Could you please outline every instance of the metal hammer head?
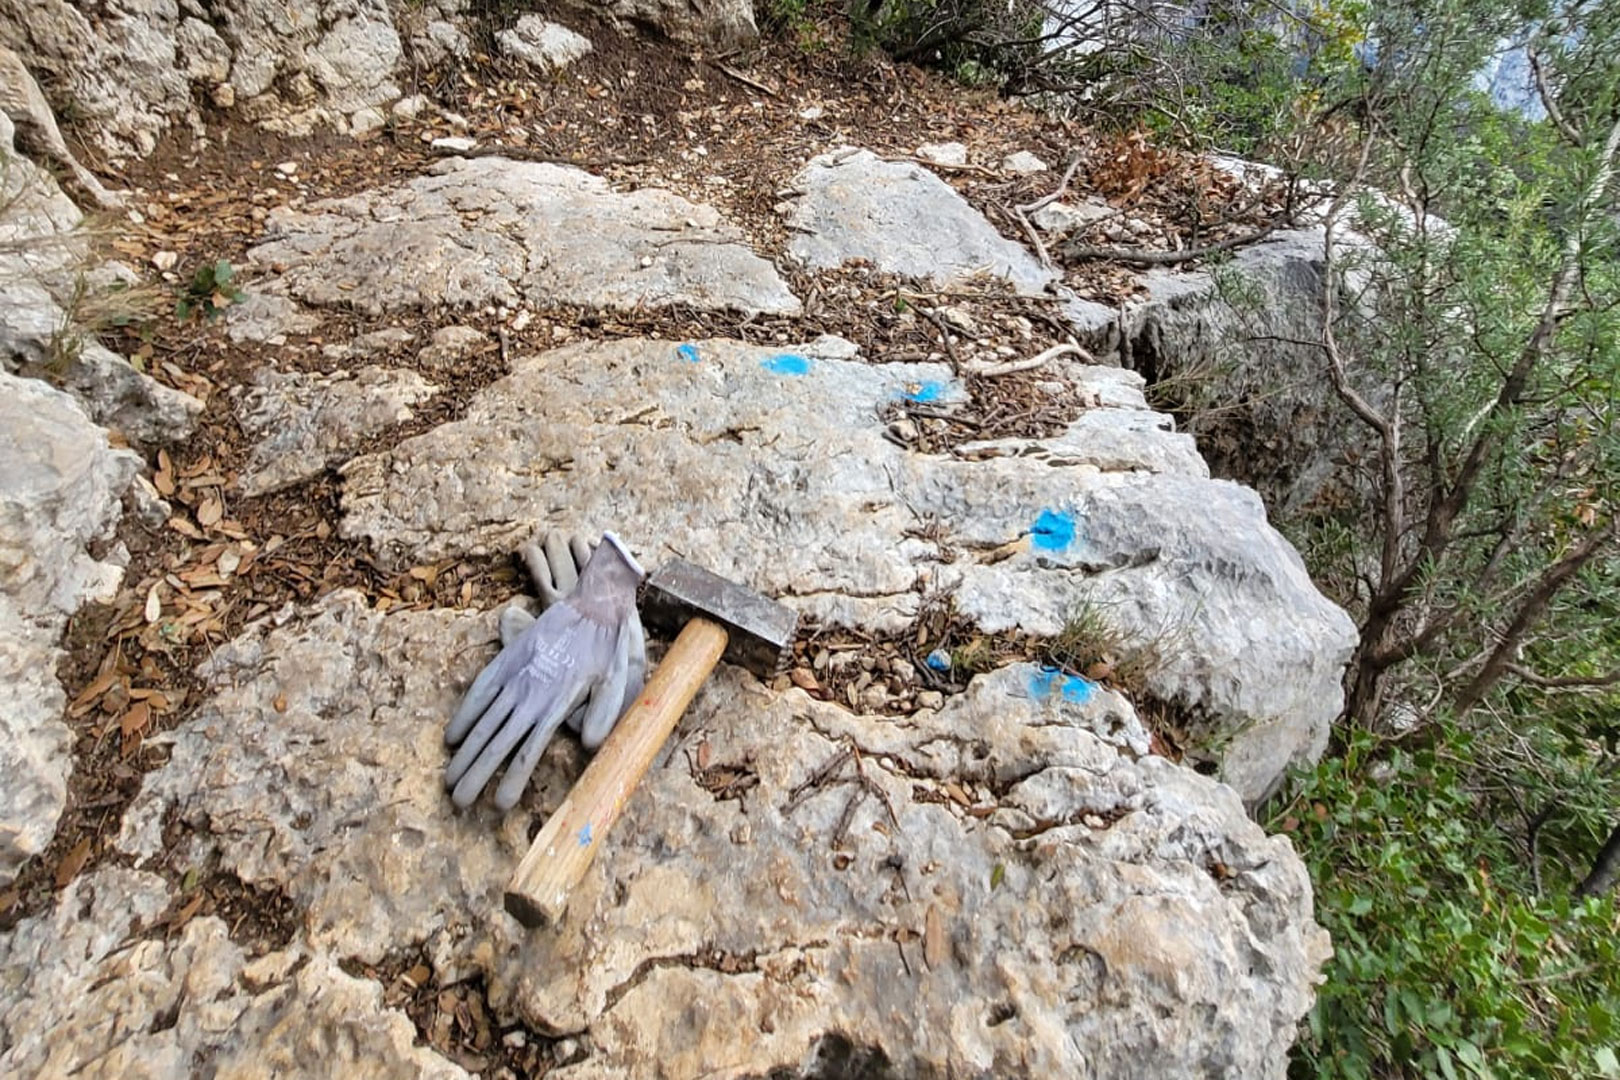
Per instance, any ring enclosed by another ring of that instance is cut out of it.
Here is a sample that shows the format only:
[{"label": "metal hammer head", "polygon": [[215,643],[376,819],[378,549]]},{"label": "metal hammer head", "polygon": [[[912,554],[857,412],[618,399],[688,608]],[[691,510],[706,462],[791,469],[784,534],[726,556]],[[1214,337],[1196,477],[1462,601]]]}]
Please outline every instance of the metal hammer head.
[{"label": "metal hammer head", "polygon": [[654,571],[643,585],[641,615],[647,627],[672,635],[693,617],[706,618],[723,626],[730,635],[723,659],[747,668],[766,680],[779,672],[788,661],[799,614],[795,611],[752,590],[679,558]]}]

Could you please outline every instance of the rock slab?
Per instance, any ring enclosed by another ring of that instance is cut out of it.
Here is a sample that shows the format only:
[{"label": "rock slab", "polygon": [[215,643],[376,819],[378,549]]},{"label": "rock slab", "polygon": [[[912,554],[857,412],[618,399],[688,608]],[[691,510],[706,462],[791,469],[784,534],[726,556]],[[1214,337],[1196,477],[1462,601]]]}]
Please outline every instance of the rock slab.
[{"label": "rock slab", "polygon": [[782,208],[790,232],[789,253],[812,269],[836,268],[853,259],[867,260],[881,271],[950,284],[984,273],[1009,280],[1020,293],[1039,294],[1054,277],[1024,247],[1002,236],[950,186],[928,169],[914,163],[885,161],[869,150],[844,148],[813,158],[791,183],[793,194]]},{"label": "rock slab", "polygon": [[48,845],[65,804],[67,779],[71,770],[71,733],[62,719],[67,698],[54,673],[63,654],[57,645],[70,616],[88,599],[110,600],[122,576],[121,567],[89,555],[86,545],[109,538],[121,515],[121,499],[141,464],[133,453],[108,447],[105,431],[95,426],[71,397],[36,380],[17,378],[0,370],[0,523],[0,776],[0,885],[10,883],[23,862]]},{"label": "rock slab", "polygon": [[[615,528],[654,566],[679,553],[701,552],[713,571],[743,581],[823,621],[890,633],[908,627],[925,592],[945,597],[983,630],[1053,635],[1082,614],[1103,619],[1149,663],[1148,690],[1206,721],[1204,752],[1247,800],[1261,799],[1291,763],[1312,761],[1322,750],[1341,699],[1340,673],[1355,637],[1349,617],[1316,592],[1298,555],[1268,524],[1258,497],[1233,483],[1210,480],[1188,437],[1168,430],[1145,409],[1117,419],[1085,412],[1060,436],[961,449],[961,457],[914,454],[887,441],[879,410],[916,386],[951,386],[950,370],[939,364],[865,364],[843,342],[823,341],[775,350],[728,341],[588,343],[512,360],[512,374],[475,395],[462,419],[345,465],[340,532],[400,566],[459,555],[505,555],[539,528]],[[1121,373],[1105,370],[1098,384],[1118,396]]]},{"label": "rock slab", "polygon": [[[1115,694],[1059,692],[1027,665],[983,676],[939,710],[901,720],[855,715],[792,690],[777,695],[729,666],[708,682],[573,896],[566,921],[551,934],[527,933],[502,911],[502,889],[538,818],[561,802],[578,764],[578,750],[562,743],[547,752],[525,803],[503,820],[486,804],[457,815],[442,789],[442,728],[458,692],[494,651],[495,613],[371,612],[358,594],[339,592],[278,627],[268,620],[219,651],[202,672],[212,695],[176,733],[172,761],[146,779],[118,845],[140,865],[163,852],[162,820],[174,813],[244,881],[279,885],[304,913],[291,949],[308,949],[318,972],[332,955],[375,960],[420,947],[439,986],[481,977],[498,1018],[578,1040],[589,1052],[555,1073],[564,1078],[814,1075],[816,1057],[844,1053],[886,1062],[896,1075],[1283,1077],[1287,1051],[1328,947],[1312,918],[1309,879],[1286,839],[1264,837],[1231,790],[1163,760],[1127,750],[1136,718]],[[865,787],[851,762],[806,785],[843,748],[860,750]],[[288,1015],[288,1037],[306,1041],[329,1017]],[[73,1003],[51,998],[35,1008],[40,1028]]]},{"label": "rock slab", "polygon": [[458,308],[500,304],[571,304],[613,311],[684,304],[707,310],[792,314],[801,308],[771,264],[752,253],[717,211],[657,188],[618,194],[601,178],[571,167],[484,157],[441,161],[429,174],[398,186],[314,204],[306,211],[278,210],[269,219],[269,239],[249,252],[254,263],[284,267],[280,280],[268,287],[311,307],[354,308],[371,315],[444,306]]}]

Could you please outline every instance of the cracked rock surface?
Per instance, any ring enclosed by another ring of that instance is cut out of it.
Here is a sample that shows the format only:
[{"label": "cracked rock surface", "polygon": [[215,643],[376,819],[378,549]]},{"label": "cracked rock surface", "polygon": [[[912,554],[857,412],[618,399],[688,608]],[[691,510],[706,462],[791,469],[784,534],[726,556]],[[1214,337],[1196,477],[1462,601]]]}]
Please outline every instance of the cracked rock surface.
[{"label": "cracked rock surface", "polygon": [[227,924],[213,915],[191,919],[178,933],[166,937],[161,917],[172,898],[162,877],[112,866],[86,875],[72,883],[53,914],[26,921],[0,943],[0,1069],[10,1076],[72,1076],[113,1080],[199,1076],[245,1080],[268,1075],[465,1080],[467,1072],[413,1042],[416,1032],[406,1015],[380,1008],[381,986],[345,974],[329,954],[313,954],[298,945],[251,960],[230,939]]},{"label": "cracked rock surface", "polygon": [[372,365],[356,370],[321,374],[264,370],[255,377],[255,385],[237,397],[237,416],[244,434],[256,441],[240,483],[240,491],[249,497],[274,492],[319,474],[328,464],[340,460],[364,438],[414,417],[410,407],[434,396],[440,389],[413,372],[393,370]]},{"label": "cracked rock surface", "polygon": [[855,258],[870,261],[879,271],[932,280],[942,285],[957,282],[982,272],[1009,280],[1020,292],[1039,294],[1054,277],[1023,246],[1000,235],[961,195],[926,167],[908,162],[885,161],[869,150],[846,148],[814,157],[792,182],[793,195],[782,207],[791,236],[788,252],[812,269],[836,268]]},{"label": "cracked rock surface", "polygon": [[[1291,763],[1316,759],[1340,702],[1339,672],[1354,639],[1350,619],[1315,590],[1298,555],[1266,522],[1260,499],[1238,485],[1210,479],[1190,440],[1141,407],[1089,409],[1059,436],[963,446],[957,456],[917,454],[887,442],[878,409],[914,384],[950,382],[942,364],[866,364],[835,338],[775,350],[733,342],[596,341],[512,360],[512,374],[475,395],[462,419],[344,465],[341,531],[397,565],[511,551],[538,528],[583,529],[608,521],[653,566],[678,553],[700,552],[711,568],[828,622],[886,632],[908,626],[923,592],[940,591],[987,633],[1011,628],[1051,636],[1085,608],[1103,614],[1131,645],[1154,656],[1148,689],[1206,719],[1224,778],[1247,800],[1260,799]],[[1129,403],[1134,375],[1082,367],[1077,381]]]},{"label": "cracked rock surface", "polygon": [[[221,950],[191,978],[224,991],[185,996],[175,1022],[223,1055],[260,1040],[264,1025],[225,1032],[215,1014],[245,1007],[244,1017],[281,992],[286,1055],[325,1036],[338,1014],[322,985],[359,995],[334,969],[334,957],[371,961],[419,945],[440,985],[482,976],[497,1015],[546,1033],[574,1035],[587,1052],[552,1074],[559,1077],[798,1075],[818,1054],[858,1053],[887,1060],[897,1075],[1281,1076],[1296,1021],[1308,1008],[1327,937],[1311,920],[1309,879],[1285,838],[1266,838],[1228,787],[1130,748],[1141,732],[1127,702],[1113,694],[1057,695],[1025,664],[983,676],[942,708],[900,720],[855,715],[792,690],[772,694],[740,670],[723,668],[706,684],[577,891],[561,928],[526,933],[502,911],[501,891],[540,816],[560,802],[577,764],[572,743],[551,748],[522,807],[502,821],[487,804],[455,815],[441,791],[443,720],[460,690],[494,651],[495,613],[372,612],[358,594],[340,591],[277,627],[268,619],[220,651],[202,671],[212,695],[176,734],[172,761],[145,781],[119,843],[137,868],[167,859],[160,822],[172,812],[242,880],[281,887],[304,913],[287,953],[311,957],[298,974],[245,985],[213,919],[193,921],[178,941],[143,943],[113,964],[41,918],[18,929],[0,972],[54,947],[73,953],[58,993],[0,1000],[0,1025],[49,1027],[79,1007],[77,989],[158,1000],[183,948]],[[367,1005],[362,1050],[407,1076],[396,1017]],[[87,919],[72,934],[117,936]],[[296,1019],[291,1010],[305,1000],[327,1002]],[[846,747],[860,751],[837,768],[824,768]],[[747,780],[716,785],[716,769]]]},{"label": "cracked rock surface", "polygon": [[278,210],[271,215],[268,241],[249,251],[255,263],[285,268],[272,287],[307,305],[377,314],[439,307],[460,308],[490,304],[569,304],[618,310],[686,304],[705,310],[791,314],[801,307],[770,263],[751,252],[740,234],[713,209],[655,187],[619,194],[601,177],[571,167],[484,157],[445,160],[427,174],[398,186],[316,203],[308,211]]},{"label": "cracked rock surface", "polygon": [[0,370],[0,523],[0,777],[0,886],[10,882],[25,859],[42,851],[53,835],[66,801],[66,781],[72,766],[72,736],[62,717],[67,698],[54,673],[62,653],[57,644],[71,616],[89,599],[110,599],[122,577],[121,566],[91,557],[85,545],[110,536],[122,513],[120,500],[136,474],[140,461],[131,451],[109,448],[105,431],[95,426],[71,397],[37,380],[17,378]]}]

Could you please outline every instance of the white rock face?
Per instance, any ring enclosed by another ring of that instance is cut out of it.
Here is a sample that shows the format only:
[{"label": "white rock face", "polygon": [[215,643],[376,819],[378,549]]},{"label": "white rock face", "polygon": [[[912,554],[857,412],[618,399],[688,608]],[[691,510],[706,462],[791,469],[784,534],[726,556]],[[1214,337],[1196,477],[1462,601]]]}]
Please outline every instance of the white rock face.
[{"label": "white rock face", "polygon": [[[770,693],[741,671],[723,667],[699,693],[676,736],[678,746],[751,779],[738,793],[706,785],[693,756],[674,749],[644,779],[553,932],[527,933],[502,911],[501,892],[538,816],[558,805],[577,765],[577,748],[559,743],[543,760],[527,802],[500,822],[488,805],[457,815],[442,790],[442,728],[459,690],[493,651],[496,615],[438,611],[379,615],[344,591],[276,630],[263,623],[218,652],[203,672],[213,695],[176,734],[172,761],[146,779],[119,844],[140,863],[161,851],[164,815],[176,813],[245,881],[280,884],[304,913],[291,951],[313,956],[282,1010],[284,1040],[305,1046],[343,1015],[366,1033],[395,1027],[368,1002],[343,1014],[314,996],[339,956],[372,962],[395,950],[424,945],[438,986],[482,975],[498,1017],[577,1037],[588,1054],[556,1075],[580,1079],[661,1074],[801,1075],[818,1054],[882,1055],[896,1074],[1117,1077],[1211,1075],[1278,1078],[1328,945],[1311,918],[1309,878],[1285,838],[1265,838],[1230,790],[1158,758],[1135,756],[1093,732],[1132,729],[1128,705],[1114,695],[1057,693],[1025,666],[976,679],[967,693],[903,721],[856,715],[793,691]],[[73,995],[39,993],[27,968],[19,973],[32,1029],[47,1030],[75,1014]],[[851,764],[794,802],[794,791],[842,747],[857,746],[873,789],[863,795]],[[146,969],[107,970],[91,948],[67,985],[112,975],[100,994],[127,995]],[[226,988],[222,998],[189,994],[179,1017],[239,1008],[244,991]],[[134,957],[217,941],[206,919],[173,945],[141,944]],[[98,920],[63,928],[75,958]],[[375,1037],[347,1054],[394,1052]],[[252,1044],[219,1024],[210,1039]]]},{"label": "white rock face", "polygon": [[628,33],[650,29],[655,36],[678,42],[725,50],[751,45],[759,38],[752,0],[563,0],[566,6],[599,18],[606,17]]},{"label": "white rock face", "polygon": [[205,9],[161,0],[135,0],[90,13],[68,0],[0,0],[0,44],[16,49],[54,87],[69,95],[84,118],[82,125],[110,154],[149,154],[166,128],[185,121],[205,101],[228,101],[248,117],[300,132],[368,107],[384,105],[401,96],[393,75],[403,60],[402,45],[386,0],[232,0]]},{"label": "white rock face", "polygon": [[[1340,702],[1339,675],[1354,640],[1350,619],[1315,590],[1296,552],[1268,526],[1258,497],[1234,484],[1210,480],[1190,441],[1146,411],[1084,413],[1063,436],[994,445],[976,461],[911,453],[886,441],[877,409],[911,386],[933,384],[948,398],[950,371],[941,365],[867,365],[830,343],[773,350],[724,341],[587,343],[512,361],[512,375],[476,395],[461,420],[344,466],[342,535],[368,541],[382,559],[408,565],[460,554],[504,555],[540,527],[584,530],[608,522],[654,565],[677,552],[701,552],[710,567],[825,620],[885,631],[909,626],[922,590],[943,593],[984,629],[1053,634],[1089,607],[1154,658],[1149,688],[1208,720],[1225,779],[1250,801],[1263,797],[1288,765],[1319,756]],[[926,520],[938,526],[927,540],[916,529]]]},{"label": "white rock face", "polygon": [[589,39],[559,24],[547,21],[534,14],[526,14],[519,17],[511,29],[497,32],[496,40],[502,51],[543,73],[559,70],[590,53],[593,47]]},{"label": "white rock face", "polygon": [[286,266],[280,281],[269,285],[308,305],[358,309],[371,314],[444,306],[451,308],[516,303],[568,303],[613,310],[686,304],[705,309],[777,313],[796,313],[801,306],[771,265],[751,252],[714,209],[655,188],[619,194],[604,179],[576,169],[541,163],[481,158],[446,160],[429,174],[393,188],[313,204],[308,212],[280,210],[270,215],[270,240],[249,252],[255,263]]},{"label": "white rock face", "polygon": [[852,259],[867,259],[882,271],[931,280],[943,284],[961,281],[982,272],[1010,280],[1021,293],[1039,294],[1054,276],[1020,245],[1005,238],[944,181],[924,167],[912,163],[884,161],[870,151],[847,148],[815,157],[791,184],[796,194],[785,206],[790,254],[813,269],[835,268]]},{"label": "white rock face", "polygon": [[1042,229],[1060,236],[1065,236],[1099,220],[1117,216],[1117,212],[1102,201],[1088,200],[1076,203],[1055,202],[1043,207],[1032,215],[1032,223]]},{"label": "white rock face", "polygon": [[237,395],[236,412],[243,433],[256,442],[239,483],[241,493],[250,497],[274,492],[320,474],[329,465],[346,457],[364,438],[413,418],[411,407],[434,396],[440,389],[412,372],[368,366],[353,372],[341,371],[326,375],[260,371],[254,386]]},{"label": "white rock face", "polygon": [[111,866],[80,877],[70,885],[53,913],[25,921],[0,941],[0,1070],[9,1076],[80,1076],[100,1079],[205,1076],[243,1080],[266,1076],[337,1076],[384,1080],[418,1076],[435,1080],[466,1080],[468,1073],[430,1051],[412,1045],[417,1030],[404,1014],[380,1007],[381,986],[345,975],[333,958],[296,948],[250,960],[229,938],[227,924],[214,916],[193,918],[178,933],[166,934],[158,919],[173,899],[158,876]]},{"label": "white rock face", "polygon": [[[1132,340],[1132,365],[1159,380],[1198,370],[1214,371],[1220,390],[1219,405],[1244,404],[1246,425],[1265,434],[1238,447],[1212,442],[1206,449],[1220,473],[1241,477],[1261,491],[1276,514],[1286,516],[1308,503],[1337,472],[1340,456],[1361,434],[1359,427],[1344,424],[1328,384],[1319,348],[1289,343],[1320,337],[1320,297],[1323,281],[1321,229],[1277,232],[1263,242],[1237,250],[1218,276],[1207,272],[1151,271],[1142,276],[1147,296],[1126,308],[1125,321]],[[1339,244],[1349,247],[1364,241],[1341,234]]]},{"label": "white rock face", "polygon": [[953,167],[965,166],[968,162],[967,146],[959,142],[925,144],[918,146],[916,153],[917,157],[931,164]]},{"label": "white rock face", "polygon": [[110,599],[121,578],[121,568],[92,558],[84,549],[89,542],[109,537],[121,514],[120,500],[141,465],[135,454],[107,446],[106,432],[94,425],[71,397],[36,380],[17,378],[0,370],[0,503],[0,776],[0,886],[12,880],[23,860],[45,848],[63,809],[71,763],[71,734],[61,718],[67,701],[54,673],[62,654],[56,646],[70,616],[88,599]]},{"label": "white rock face", "polygon": [[134,445],[170,444],[189,435],[203,406],[196,398],[160,384],[73,327],[62,303],[72,296],[89,254],[83,238],[76,233],[83,216],[47,173],[14,151],[12,122],[0,112],[0,220],[0,371],[48,374],[74,394],[97,424],[118,430]]}]

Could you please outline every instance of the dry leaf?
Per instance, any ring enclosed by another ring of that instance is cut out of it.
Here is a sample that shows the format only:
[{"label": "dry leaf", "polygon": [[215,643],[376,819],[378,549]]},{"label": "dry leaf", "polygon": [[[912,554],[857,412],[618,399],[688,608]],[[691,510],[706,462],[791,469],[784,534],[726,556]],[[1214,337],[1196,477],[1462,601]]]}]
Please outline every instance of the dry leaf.
[{"label": "dry leaf", "polygon": [[937,905],[930,904],[925,917],[924,948],[924,961],[930,969],[937,969],[944,963],[947,953],[947,942],[943,918]]},{"label": "dry leaf", "polygon": [[162,602],[160,594],[160,583],[154,583],[149,591],[145,601],[143,613],[145,622],[149,624],[157,622],[162,613]]},{"label": "dry leaf", "polygon": [[98,676],[77,696],[69,707],[68,713],[72,717],[79,717],[90,711],[96,700],[111,688],[118,675],[116,669],[109,669]]},{"label": "dry leaf", "polygon": [[972,801],[961,786],[952,781],[946,781],[944,786],[946,793],[952,800],[965,807],[970,806]]},{"label": "dry leaf", "polygon": [[411,577],[424,583],[428,589],[434,588],[439,572],[439,568],[436,564],[412,567],[408,572]]},{"label": "dry leaf", "polygon": [[166,498],[172,496],[176,489],[174,472],[172,460],[166,450],[160,450],[158,456],[159,466],[153,477],[153,484],[160,494]]},{"label": "dry leaf", "polygon": [[404,975],[404,980],[413,988],[418,988],[424,985],[431,976],[431,971],[427,965],[418,963]]},{"label": "dry leaf", "polygon": [[87,861],[91,851],[92,838],[87,835],[80,839],[57,866],[54,880],[57,888],[65,888],[79,873]]},{"label": "dry leaf", "polygon": [[120,729],[126,739],[140,735],[150,723],[151,715],[151,708],[146,701],[138,701],[124,713],[119,722]]},{"label": "dry leaf", "polygon": [[189,902],[176,913],[171,922],[173,928],[183,927],[198,911],[204,899],[203,893],[199,890]]},{"label": "dry leaf", "polygon": [[216,496],[208,495],[196,511],[197,522],[205,528],[218,524],[223,515],[223,506]]},{"label": "dry leaf", "polygon": [[272,703],[274,710],[278,713],[284,713],[288,706],[286,696],[284,692],[277,694]]},{"label": "dry leaf", "polygon": [[170,519],[168,523],[169,527],[182,535],[192,539],[200,540],[204,538],[203,533],[188,520],[179,516]]},{"label": "dry leaf", "polygon": [[802,689],[811,692],[820,691],[820,685],[810,670],[800,667],[796,667],[789,673],[793,683]]},{"label": "dry leaf", "polygon": [[233,546],[220,553],[217,562],[218,573],[223,577],[229,577],[235,573],[243,561],[242,553]]},{"label": "dry leaf", "polygon": [[710,763],[712,752],[710,744],[706,738],[699,745],[697,752],[697,765],[699,769],[707,769]]}]

